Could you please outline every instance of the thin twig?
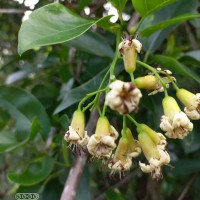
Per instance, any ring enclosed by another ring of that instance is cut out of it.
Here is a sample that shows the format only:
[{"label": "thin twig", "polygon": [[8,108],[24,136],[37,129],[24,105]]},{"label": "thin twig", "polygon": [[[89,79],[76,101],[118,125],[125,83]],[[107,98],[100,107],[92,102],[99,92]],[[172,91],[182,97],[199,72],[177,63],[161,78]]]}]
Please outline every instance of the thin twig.
[{"label": "thin twig", "polygon": [[[80,181],[80,178],[87,159],[87,155],[86,153],[82,153],[82,155],[76,157],[74,165],[71,168],[69,173],[65,184],[64,189],[61,196],[61,200],[74,200],[77,188]],[[98,116],[99,116],[97,111],[95,108],[95,110],[91,112],[90,118],[86,127],[86,130],[90,133],[94,132],[95,127]]]},{"label": "thin twig", "polygon": [[132,15],[127,27],[128,31],[130,32],[133,27],[137,27],[136,26],[138,22],[140,17],[139,13],[135,12],[132,14]]},{"label": "thin twig", "polygon": [[188,191],[197,177],[198,177],[199,173],[195,173],[197,174],[194,174],[190,180],[184,188],[179,197],[178,200],[183,200]]},{"label": "thin twig", "polygon": [[194,33],[194,31],[192,31],[190,25],[189,26],[188,22],[185,22],[184,24],[186,32],[188,36],[189,41],[193,50],[199,49],[198,48],[198,43],[195,38]]},{"label": "thin twig", "polygon": [[[107,192],[108,189],[112,189],[119,188],[124,185],[131,181],[135,172],[135,169],[134,171],[130,173],[130,174],[126,176],[121,180],[117,183],[109,188],[106,189]],[[101,200],[105,199],[106,195],[106,192],[103,192],[102,194],[95,198],[95,200]]]}]

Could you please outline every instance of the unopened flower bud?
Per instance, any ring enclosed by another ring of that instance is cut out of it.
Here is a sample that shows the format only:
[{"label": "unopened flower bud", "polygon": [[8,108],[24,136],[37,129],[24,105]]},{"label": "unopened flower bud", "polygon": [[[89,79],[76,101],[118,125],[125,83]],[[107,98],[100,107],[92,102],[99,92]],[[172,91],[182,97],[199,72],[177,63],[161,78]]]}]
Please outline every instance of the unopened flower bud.
[{"label": "unopened flower bud", "polygon": [[187,90],[183,89],[179,89],[176,94],[179,100],[183,103],[185,107],[184,110],[186,114],[190,119],[195,120],[199,120],[200,118],[200,93],[194,94]]},{"label": "unopened flower bud", "polygon": [[184,139],[193,128],[193,125],[188,118],[185,113],[181,111],[176,101],[173,97],[168,96],[164,98],[162,102],[163,104],[164,115],[161,118],[160,128],[164,131],[166,131],[165,135],[170,138],[174,138]]},{"label": "unopened flower bud", "polygon": [[[160,81],[155,75],[151,74],[147,75],[143,77],[139,77],[135,79],[135,83],[138,88],[140,89],[153,90],[149,95],[153,95],[159,92],[163,92],[164,90],[164,89]],[[167,77],[161,77],[163,81],[166,85],[167,89],[169,87],[169,83],[172,81]],[[172,76],[171,79],[175,80],[174,76],[173,78]]]},{"label": "unopened flower bud", "polygon": [[70,127],[69,125],[69,129],[66,133],[64,137],[64,139],[68,142],[70,142],[70,145],[68,146],[75,145],[80,145],[82,146],[87,145],[89,138],[87,134],[87,131],[85,131],[85,120],[84,113],[80,110],[76,110],[73,115],[72,121]]},{"label": "unopened flower bud", "polygon": [[135,71],[136,67],[136,63],[137,53],[141,53],[140,52],[142,48],[142,45],[139,40],[135,39],[130,39],[124,38],[126,39],[123,39],[121,43],[120,43],[118,48],[123,57],[125,69],[128,73],[131,73]]},{"label": "unopened flower bud", "polygon": [[142,152],[141,151],[140,145],[138,140],[135,140],[130,129],[128,127],[126,130],[126,136],[128,140],[129,146],[129,155],[134,158],[138,156],[140,156],[138,155]]},{"label": "unopened flower bud", "polygon": [[150,164],[147,164],[139,162],[140,167],[143,172],[148,173],[152,173],[152,177],[158,179],[160,179],[162,176],[161,167],[162,165],[166,165],[170,162],[170,158],[169,155],[165,149],[167,142],[166,143],[166,138],[161,134],[154,131],[149,127],[144,124],[141,125],[140,124],[137,130],[139,133],[138,138],[143,152],[149,163]]}]

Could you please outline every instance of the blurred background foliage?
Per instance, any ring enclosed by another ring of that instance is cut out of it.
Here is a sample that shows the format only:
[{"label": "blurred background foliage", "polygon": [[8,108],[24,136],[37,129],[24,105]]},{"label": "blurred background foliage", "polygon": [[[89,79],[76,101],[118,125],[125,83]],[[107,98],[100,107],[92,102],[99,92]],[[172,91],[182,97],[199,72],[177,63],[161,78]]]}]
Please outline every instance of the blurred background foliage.
[{"label": "blurred background foliage", "polygon": [[[115,43],[115,35],[113,31],[117,26],[104,21],[100,26],[93,26],[90,30],[74,40],[60,44],[46,46],[28,51],[19,56],[17,50],[18,34],[24,14],[53,2],[52,0],[36,1],[34,6],[29,5],[28,1],[0,0],[0,7],[0,132],[0,199],[13,199],[16,192],[38,192],[41,199],[55,200],[60,198],[70,167],[73,163],[74,157],[68,149],[63,137],[78,102],[89,92],[96,90],[114,55]],[[171,4],[156,8],[153,1],[147,10],[143,9],[133,0],[134,8],[131,1],[129,0],[123,10],[124,28],[133,34],[139,21],[143,20],[138,30],[140,34],[139,38],[143,44],[143,53],[138,58],[156,67],[160,66],[170,69],[178,81],[178,85],[195,93],[200,92],[200,19],[195,16],[200,10],[200,4],[198,0],[183,0],[171,1]],[[76,196],[76,200],[101,199],[116,200],[131,199],[148,199],[152,200],[173,199],[190,199],[196,200],[200,199],[200,124],[197,120],[194,124],[194,130],[184,141],[169,139],[168,149],[174,168],[164,167],[164,178],[160,181],[152,180],[149,174],[142,174],[139,168],[137,158],[130,172],[128,172],[123,180],[110,180],[107,176],[109,172],[104,166],[100,171],[99,162],[87,163],[82,175]],[[99,18],[111,13],[116,14],[114,7],[117,1],[93,0],[62,0],[62,4],[84,18]],[[162,113],[161,101],[164,95],[160,94],[150,97],[144,91],[139,113],[135,116],[137,120],[148,124],[153,128],[158,131],[160,117]],[[121,117],[109,109],[107,114],[113,125],[119,130],[122,126]],[[118,79],[128,80],[127,74],[122,71],[122,63],[118,61],[117,67]],[[137,68],[136,77],[148,72],[142,68]],[[169,94],[174,95],[175,91],[170,87]],[[112,20],[117,22],[118,18],[115,16]],[[134,126],[130,122],[129,126],[134,130]],[[88,119],[90,113],[86,113]],[[188,21],[184,19],[193,19]]]}]

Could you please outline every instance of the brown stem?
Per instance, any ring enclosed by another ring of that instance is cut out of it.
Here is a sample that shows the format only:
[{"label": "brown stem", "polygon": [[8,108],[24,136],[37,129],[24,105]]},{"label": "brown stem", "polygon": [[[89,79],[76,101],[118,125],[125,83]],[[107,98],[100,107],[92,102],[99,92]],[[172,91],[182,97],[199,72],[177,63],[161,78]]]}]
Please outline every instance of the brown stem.
[{"label": "brown stem", "polygon": [[191,45],[192,49],[196,50],[197,48],[198,50],[198,43],[195,38],[193,31],[192,31],[189,23],[187,22],[184,23],[184,24],[186,32],[188,36],[189,41]]},{"label": "brown stem", "polygon": [[[74,164],[71,168],[68,175],[63,191],[61,196],[61,200],[74,200],[77,188],[80,181],[80,178],[87,159],[87,155],[86,153],[82,153],[82,155],[77,157],[75,160]],[[91,113],[90,118],[86,127],[86,130],[90,133],[94,132],[95,127],[98,116],[98,113],[96,109],[92,112]]]},{"label": "brown stem", "polygon": [[108,189],[112,189],[119,188],[126,184],[130,182],[135,174],[135,170],[128,175],[124,177],[124,178],[114,185],[110,186],[112,187],[107,188],[105,192],[104,192],[99,196],[94,199],[97,200],[102,200],[106,198],[106,192]]},{"label": "brown stem", "polygon": [[178,200],[183,200],[185,197],[188,191],[196,179],[199,175],[199,173],[197,173],[193,175],[187,184],[184,188],[179,197]]}]

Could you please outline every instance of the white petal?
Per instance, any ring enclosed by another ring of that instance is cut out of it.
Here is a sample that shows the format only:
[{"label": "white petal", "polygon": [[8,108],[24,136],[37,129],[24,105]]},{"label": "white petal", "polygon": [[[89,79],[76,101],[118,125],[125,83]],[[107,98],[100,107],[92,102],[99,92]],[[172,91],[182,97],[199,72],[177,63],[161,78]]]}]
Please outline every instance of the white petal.
[{"label": "white petal", "polygon": [[149,173],[153,171],[153,170],[152,166],[142,163],[139,161],[139,165],[142,171],[146,173]]}]

